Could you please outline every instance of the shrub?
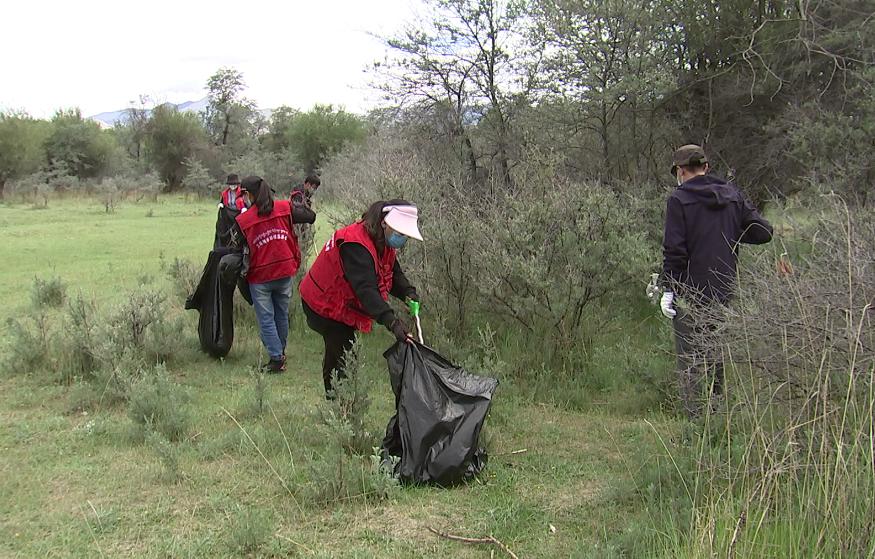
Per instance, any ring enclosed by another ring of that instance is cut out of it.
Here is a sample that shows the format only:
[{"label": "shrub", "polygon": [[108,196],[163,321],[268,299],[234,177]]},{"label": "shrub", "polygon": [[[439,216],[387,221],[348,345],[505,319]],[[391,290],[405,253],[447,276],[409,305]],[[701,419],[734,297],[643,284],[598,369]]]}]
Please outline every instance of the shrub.
[{"label": "shrub", "polygon": [[35,277],[31,288],[31,301],[34,307],[39,309],[47,307],[56,308],[60,307],[66,299],[66,283],[58,276],[47,279],[43,279],[39,277]]},{"label": "shrub", "polygon": [[366,454],[373,446],[373,436],[365,429],[365,417],[370,406],[370,399],[368,395],[368,382],[362,370],[360,341],[356,340],[353,346],[344,353],[344,358],[346,378],[338,378],[335,372],[333,376],[333,399],[326,401],[320,408],[323,421],[328,427],[335,442],[346,451],[357,454]]},{"label": "shrub", "polygon": [[171,442],[179,441],[188,433],[190,421],[186,405],[188,396],[182,387],[172,382],[163,366],[158,366],[149,374],[132,384],[129,397],[128,415],[140,431],[144,439],[150,430],[159,433]]},{"label": "shrub", "polygon": [[197,286],[201,276],[202,270],[188,259],[182,259],[175,257],[173,261],[169,263],[165,263],[162,254],[161,267],[165,269],[167,274],[174,286],[175,293],[184,300],[193,292]]},{"label": "shrub", "polygon": [[81,294],[68,302],[66,317],[66,335],[61,339],[64,347],[64,359],[61,366],[69,377],[89,375],[99,366],[96,333],[96,325],[100,322],[95,302],[84,299]]},{"label": "shrub", "polygon": [[179,448],[168,440],[166,436],[154,430],[151,425],[146,425],[145,443],[158,459],[162,467],[162,478],[169,483],[177,483],[181,477],[179,466]]},{"label": "shrub", "polygon": [[11,318],[7,319],[7,332],[3,364],[3,370],[10,374],[15,373],[29,373],[50,365],[50,339],[51,335],[49,319],[45,314],[40,313],[33,316],[16,319]]}]

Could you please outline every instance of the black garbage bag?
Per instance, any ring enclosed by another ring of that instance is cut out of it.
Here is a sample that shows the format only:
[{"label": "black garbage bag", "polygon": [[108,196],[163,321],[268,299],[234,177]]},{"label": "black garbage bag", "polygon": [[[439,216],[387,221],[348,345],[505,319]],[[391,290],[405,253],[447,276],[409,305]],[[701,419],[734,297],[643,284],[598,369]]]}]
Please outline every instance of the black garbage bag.
[{"label": "black garbage bag", "polygon": [[235,256],[226,248],[220,248],[210,252],[209,256],[197,288],[186,300],[185,308],[199,310],[198,334],[201,347],[204,351],[214,357],[225,357],[232,347],[234,334],[233,311],[233,294],[237,284],[237,278],[227,281],[231,274],[220,274],[220,265],[224,257]]},{"label": "black garbage bag", "polygon": [[447,360],[428,347],[418,344],[397,343],[383,354],[387,360],[391,383],[396,399],[396,414],[390,419],[382,445],[382,457],[388,461],[391,456],[400,458],[394,466],[394,475],[404,482],[431,483],[446,486],[464,481],[479,473],[486,466],[486,450],[478,446],[479,436],[495,390],[498,384],[496,379],[472,375]]},{"label": "black garbage bag", "polygon": [[220,280],[223,284],[232,286],[236,283],[238,289],[245,301],[251,306],[253,305],[250,286],[245,277],[240,276],[243,265],[243,252],[235,251],[221,257],[219,268]]},{"label": "black garbage bag", "polygon": [[231,240],[231,232],[236,221],[236,217],[241,213],[236,207],[227,207],[221,206],[218,210],[216,226],[216,231],[214,239],[214,250],[229,247]]}]

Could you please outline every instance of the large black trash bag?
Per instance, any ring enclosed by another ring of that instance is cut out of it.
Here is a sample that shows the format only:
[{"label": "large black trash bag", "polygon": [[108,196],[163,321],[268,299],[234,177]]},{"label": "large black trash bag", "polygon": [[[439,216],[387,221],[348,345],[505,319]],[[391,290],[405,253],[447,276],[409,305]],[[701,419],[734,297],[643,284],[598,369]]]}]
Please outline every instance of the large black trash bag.
[{"label": "large black trash bag", "polygon": [[237,256],[225,247],[210,252],[209,256],[197,288],[186,300],[185,308],[199,310],[198,334],[201,347],[204,351],[214,357],[225,357],[232,347],[234,334],[233,311],[233,295],[238,278],[229,272],[219,273],[224,258],[232,259]]},{"label": "large black trash bag", "polygon": [[397,343],[384,353],[389,368],[391,384],[396,397],[396,414],[390,419],[382,445],[382,455],[387,462],[390,456],[399,457],[394,469],[394,475],[404,482],[431,483],[446,486],[464,481],[479,473],[486,465],[486,450],[478,446],[479,435],[498,383],[496,379],[471,375],[461,368],[451,363],[428,347],[418,344]]},{"label": "large black trash bag", "polygon": [[230,247],[231,239],[231,232],[235,224],[237,216],[241,213],[236,207],[230,207],[220,206],[218,212],[216,226],[216,231],[214,239],[214,250]]}]

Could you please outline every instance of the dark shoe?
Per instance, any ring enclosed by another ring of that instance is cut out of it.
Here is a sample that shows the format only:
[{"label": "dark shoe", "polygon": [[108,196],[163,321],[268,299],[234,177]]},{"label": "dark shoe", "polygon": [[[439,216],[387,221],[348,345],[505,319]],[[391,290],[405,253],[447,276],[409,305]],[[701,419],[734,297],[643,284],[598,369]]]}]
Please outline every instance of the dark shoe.
[{"label": "dark shoe", "polygon": [[286,370],[285,358],[283,357],[279,359],[271,359],[265,367],[266,372],[270,374],[277,374],[285,372]]}]

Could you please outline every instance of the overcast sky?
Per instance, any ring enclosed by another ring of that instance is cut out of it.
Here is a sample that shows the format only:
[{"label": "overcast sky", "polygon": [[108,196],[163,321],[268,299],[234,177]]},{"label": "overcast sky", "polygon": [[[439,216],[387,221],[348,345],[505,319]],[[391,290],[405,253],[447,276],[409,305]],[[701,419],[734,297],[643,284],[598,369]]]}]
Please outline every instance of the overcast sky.
[{"label": "overcast sky", "polygon": [[152,0],[145,2],[94,0],[10,0],[0,10],[4,22],[0,63],[4,85],[0,89],[0,109],[22,109],[37,117],[49,117],[58,108],[79,106],[85,116],[125,108],[142,93],[158,101],[178,103],[204,98],[206,79],[222,66],[232,66],[243,73],[248,95],[261,108],[274,108],[283,104],[307,110],[316,102],[332,103],[359,112],[371,107],[376,96],[368,91],[364,67],[383,56],[383,45],[369,34],[386,34],[398,29],[415,14],[417,0],[213,0]]}]

